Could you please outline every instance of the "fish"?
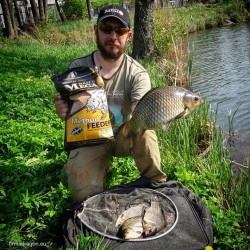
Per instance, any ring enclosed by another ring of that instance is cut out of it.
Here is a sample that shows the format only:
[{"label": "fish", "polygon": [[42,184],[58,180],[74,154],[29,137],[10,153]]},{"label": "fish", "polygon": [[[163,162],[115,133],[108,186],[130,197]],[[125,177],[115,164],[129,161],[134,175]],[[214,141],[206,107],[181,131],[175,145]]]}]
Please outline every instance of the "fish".
[{"label": "fish", "polygon": [[121,231],[124,239],[126,240],[135,239],[142,237],[144,231],[142,221],[142,216],[135,216],[137,217],[132,217],[126,220],[125,221],[122,225],[121,227]]},{"label": "fish", "polygon": [[142,134],[145,130],[150,129],[154,130],[161,126],[165,132],[173,120],[183,117],[189,114],[203,102],[202,98],[190,91],[182,87],[174,86],[161,86],[150,90],[140,99],[135,108],[132,114],[132,118],[128,122],[124,124],[123,129],[123,133],[126,137],[131,132],[135,134],[139,133]]},{"label": "fish", "polygon": [[161,231],[165,227],[166,223],[161,206],[159,201],[156,197],[152,196],[150,203],[150,205],[142,204],[135,206],[131,207],[123,212],[118,218],[116,222],[116,227],[120,227],[119,231],[122,235],[123,238],[127,240],[139,238],[152,236]]},{"label": "fish", "polygon": [[165,226],[166,223],[163,214],[159,201],[152,200],[151,203],[150,207],[147,207],[142,221],[143,227],[143,231],[146,237],[155,235],[156,233],[161,231]]},{"label": "fish", "polygon": [[120,227],[124,222],[132,217],[142,216],[144,213],[146,206],[146,204],[138,204],[140,205],[132,206],[124,211],[122,214],[120,214],[117,220],[115,225],[117,226],[115,227]]}]

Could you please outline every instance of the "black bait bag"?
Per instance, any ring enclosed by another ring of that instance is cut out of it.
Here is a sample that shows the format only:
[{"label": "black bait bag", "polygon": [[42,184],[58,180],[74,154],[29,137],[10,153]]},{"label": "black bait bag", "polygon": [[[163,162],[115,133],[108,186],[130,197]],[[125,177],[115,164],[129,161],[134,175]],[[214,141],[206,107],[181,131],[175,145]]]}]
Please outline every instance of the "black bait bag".
[{"label": "black bait bag", "polygon": [[69,150],[84,146],[96,145],[107,141],[113,141],[114,137],[109,112],[106,94],[102,77],[98,73],[98,68],[93,69],[86,66],[82,66],[80,67],[72,68],[59,75],[56,75],[51,78],[54,83],[55,87],[60,94],[62,99],[66,100],[69,104],[70,110],[66,118],[65,135],[65,149]]},{"label": "black bait bag", "polygon": [[[110,189],[79,202],[74,203],[70,208],[66,210],[63,216],[62,233],[65,248],[71,246],[77,247],[77,235],[82,234],[86,237],[91,236],[98,236],[101,243],[105,249],[124,250],[129,250],[133,249],[142,250],[148,249],[189,250],[212,249],[213,241],[213,225],[211,212],[193,192],[177,181],[170,181],[156,185],[152,183],[147,179],[142,177],[134,182]],[[139,238],[125,240],[116,226],[117,218],[129,207],[141,204],[147,204],[153,196],[158,199],[166,225],[158,232],[151,236],[143,236]]]}]

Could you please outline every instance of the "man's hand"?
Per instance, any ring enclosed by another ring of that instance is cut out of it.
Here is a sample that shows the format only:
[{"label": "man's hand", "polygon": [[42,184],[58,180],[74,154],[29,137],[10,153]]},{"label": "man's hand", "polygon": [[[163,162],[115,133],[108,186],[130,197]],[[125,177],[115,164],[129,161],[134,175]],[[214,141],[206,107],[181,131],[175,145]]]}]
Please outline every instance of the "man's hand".
[{"label": "man's hand", "polygon": [[68,113],[69,109],[68,105],[66,101],[62,100],[60,96],[57,96],[53,95],[52,98],[54,100],[56,113],[57,113],[59,117],[63,120],[65,120]]}]

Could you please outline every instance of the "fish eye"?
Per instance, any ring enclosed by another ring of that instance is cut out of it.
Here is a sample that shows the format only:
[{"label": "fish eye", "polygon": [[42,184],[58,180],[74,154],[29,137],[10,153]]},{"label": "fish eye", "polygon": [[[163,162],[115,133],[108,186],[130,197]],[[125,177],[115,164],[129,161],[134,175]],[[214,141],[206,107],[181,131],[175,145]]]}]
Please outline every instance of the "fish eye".
[{"label": "fish eye", "polygon": [[199,97],[194,97],[194,101],[196,102],[199,101]]}]

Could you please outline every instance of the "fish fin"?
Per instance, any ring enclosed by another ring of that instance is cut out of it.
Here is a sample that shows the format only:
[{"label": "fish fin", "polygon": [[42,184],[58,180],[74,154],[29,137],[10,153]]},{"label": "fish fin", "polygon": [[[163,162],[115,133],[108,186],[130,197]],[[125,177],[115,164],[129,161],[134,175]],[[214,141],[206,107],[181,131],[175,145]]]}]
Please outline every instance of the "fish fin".
[{"label": "fish fin", "polygon": [[164,132],[168,129],[171,124],[171,121],[167,123],[162,125],[162,128]]},{"label": "fish fin", "polygon": [[188,114],[187,109],[186,107],[184,110],[184,111],[179,114],[174,118],[177,119],[178,119],[183,117],[187,115]]},{"label": "fish fin", "polygon": [[133,131],[131,127],[130,121],[129,120],[126,124],[125,122],[122,128],[122,133],[125,138],[127,138],[131,136],[139,135],[142,136],[146,130],[147,129],[140,129],[136,131]]},{"label": "fish fin", "polygon": [[141,217],[142,215],[142,219],[143,218],[146,212],[146,207],[147,209],[146,205],[144,208],[143,206]]}]

